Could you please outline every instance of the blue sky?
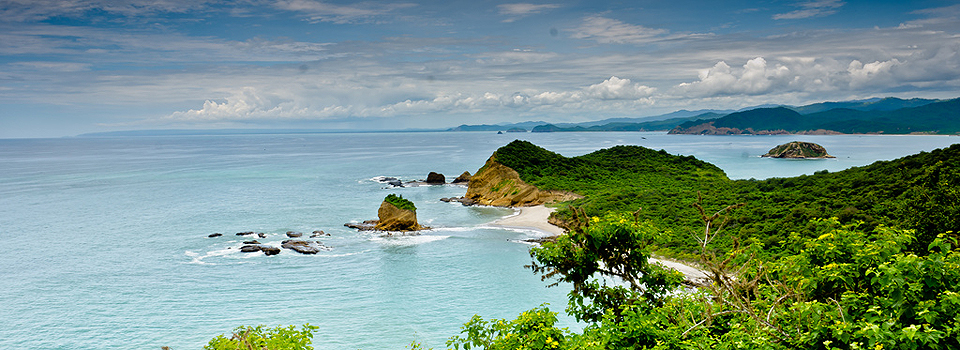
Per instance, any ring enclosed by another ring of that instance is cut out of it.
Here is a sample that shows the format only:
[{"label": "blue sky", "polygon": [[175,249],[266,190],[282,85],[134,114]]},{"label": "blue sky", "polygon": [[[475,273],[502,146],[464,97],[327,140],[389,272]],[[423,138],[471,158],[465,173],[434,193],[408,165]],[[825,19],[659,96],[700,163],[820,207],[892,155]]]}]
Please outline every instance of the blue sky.
[{"label": "blue sky", "polygon": [[150,129],[271,128],[358,129],[447,128],[455,125],[540,120],[567,122],[657,115],[681,109],[730,109],[762,104],[802,104],[886,96],[936,98],[960,98],[960,5],[953,1],[866,1],[842,0],[782,1],[541,1],[521,2],[463,1],[173,0],[0,0],[0,138],[69,136],[87,132]]}]

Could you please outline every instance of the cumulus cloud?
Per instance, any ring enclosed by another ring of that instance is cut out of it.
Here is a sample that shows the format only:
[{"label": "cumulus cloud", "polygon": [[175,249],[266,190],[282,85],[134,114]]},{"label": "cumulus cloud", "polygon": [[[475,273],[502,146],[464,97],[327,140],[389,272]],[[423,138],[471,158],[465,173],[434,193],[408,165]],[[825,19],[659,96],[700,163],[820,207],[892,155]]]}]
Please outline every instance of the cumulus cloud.
[{"label": "cumulus cloud", "polygon": [[309,116],[309,110],[297,106],[295,101],[282,97],[275,93],[263,93],[252,87],[243,87],[221,102],[206,100],[201,108],[175,112],[170,115],[165,119],[180,121],[205,122],[267,119],[300,118]]},{"label": "cumulus cloud", "polygon": [[556,4],[542,4],[520,3],[514,3],[510,4],[502,4],[497,6],[499,14],[505,16],[509,16],[509,18],[503,20],[503,22],[512,22],[527,16],[540,13],[546,10],[559,8],[560,6]]},{"label": "cumulus cloud", "polygon": [[477,94],[458,93],[454,94],[442,94],[432,99],[408,100],[383,107],[378,111],[385,115],[444,111],[468,112],[487,111],[500,108],[528,110],[544,110],[553,108],[572,109],[581,109],[585,111],[595,111],[608,108],[613,104],[647,105],[652,104],[656,89],[624,79],[614,76],[602,82],[574,90],[560,91],[540,91],[505,93],[488,92]]},{"label": "cumulus cloud", "polygon": [[776,14],[772,18],[776,20],[787,19],[802,19],[806,18],[827,16],[836,13],[836,10],[846,4],[845,2],[838,0],[818,0],[816,1],[801,2],[794,5],[795,7],[799,7],[800,9],[786,13]]},{"label": "cumulus cloud", "polygon": [[767,62],[762,56],[747,61],[740,70],[735,71],[723,61],[716,63],[712,68],[701,70],[699,74],[699,81],[679,84],[680,89],[690,94],[702,96],[742,94],[756,95],[769,92],[775,85],[785,83],[790,75],[790,69],[779,64],[769,68]]}]

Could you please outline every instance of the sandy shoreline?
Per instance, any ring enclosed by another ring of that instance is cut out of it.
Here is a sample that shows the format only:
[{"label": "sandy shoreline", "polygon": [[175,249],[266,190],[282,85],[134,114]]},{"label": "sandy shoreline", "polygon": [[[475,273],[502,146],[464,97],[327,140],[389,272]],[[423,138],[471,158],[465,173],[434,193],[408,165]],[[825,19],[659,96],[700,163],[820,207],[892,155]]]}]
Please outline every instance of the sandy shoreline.
[{"label": "sandy shoreline", "polygon": [[551,235],[559,235],[563,233],[563,229],[547,222],[550,215],[557,208],[549,208],[542,205],[537,205],[539,206],[514,208],[520,212],[511,216],[494,221],[489,225],[501,227],[525,229],[535,229]]},{"label": "sandy shoreline", "polygon": [[[539,206],[515,208],[519,212],[514,215],[494,221],[490,225],[499,227],[525,229],[534,229],[552,235],[559,235],[564,233],[563,229],[549,223],[548,219],[550,215],[557,208],[550,208],[543,205],[537,205]],[[694,280],[706,278],[706,273],[692,266],[687,265],[680,262],[650,258],[650,262],[661,264],[662,266],[674,269],[684,274],[688,280]]]}]

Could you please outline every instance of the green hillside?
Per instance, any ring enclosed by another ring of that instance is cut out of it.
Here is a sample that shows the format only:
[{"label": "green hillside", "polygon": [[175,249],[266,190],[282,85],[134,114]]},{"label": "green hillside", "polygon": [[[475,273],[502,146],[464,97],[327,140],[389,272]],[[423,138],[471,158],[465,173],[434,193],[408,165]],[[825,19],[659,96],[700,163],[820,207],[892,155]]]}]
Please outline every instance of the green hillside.
[{"label": "green hillside", "polygon": [[[802,114],[786,107],[762,108],[730,114],[716,119],[691,121],[679,125],[669,132],[674,134],[695,133],[704,133],[704,124],[715,128],[736,128],[743,133],[767,131],[783,130],[792,133],[817,130],[827,130],[842,133],[870,133],[903,134],[915,133],[954,134],[960,133],[960,99],[923,103],[927,100],[904,100],[882,104],[887,99],[876,102],[877,109],[834,108],[807,114]],[[913,104],[918,106],[884,110],[896,106]]]},{"label": "green hillside", "polygon": [[[960,232],[960,190],[954,184],[960,183],[960,145],[833,173],[822,172],[811,176],[762,180],[728,180],[722,170],[711,164],[688,156],[678,156],[637,146],[619,146],[576,157],[567,158],[524,141],[515,141],[495,151],[496,160],[516,170],[524,181],[546,190],[568,190],[586,196],[571,203],[575,207],[582,207],[590,216],[600,216],[607,212],[642,210],[639,216],[674,234],[665,236],[658,243],[664,253],[679,256],[692,254],[696,247],[686,236],[700,225],[699,216],[691,205],[701,192],[705,204],[713,207],[744,202],[731,227],[738,233],[723,244],[730,245],[734,236],[741,241],[760,242],[775,256],[784,249],[784,242],[792,232],[800,232],[812,219],[836,217],[842,222],[863,221],[866,228],[889,225],[918,230],[922,245],[937,234],[947,231]],[[572,213],[567,207],[556,214],[561,219],[570,221]],[[932,198],[939,198],[936,205],[930,205]]]}]

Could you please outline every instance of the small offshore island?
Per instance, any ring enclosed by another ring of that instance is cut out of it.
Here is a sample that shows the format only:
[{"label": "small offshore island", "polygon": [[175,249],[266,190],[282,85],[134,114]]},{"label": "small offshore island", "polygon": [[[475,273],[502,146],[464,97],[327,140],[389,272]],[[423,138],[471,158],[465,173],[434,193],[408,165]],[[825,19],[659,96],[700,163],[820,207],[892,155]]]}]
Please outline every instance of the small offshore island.
[{"label": "small offshore island", "polygon": [[806,142],[794,141],[785,144],[779,145],[773,148],[761,157],[780,158],[803,159],[814,159],[835,158],[833,155],[829,155],[824,147],[818,144]]}]

